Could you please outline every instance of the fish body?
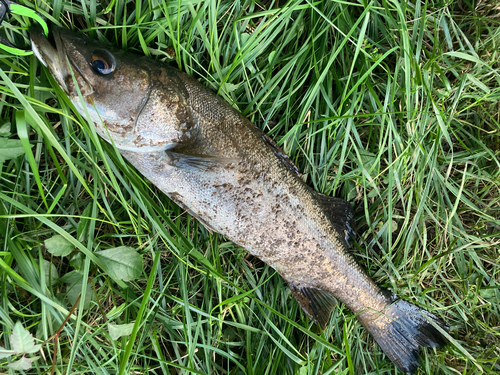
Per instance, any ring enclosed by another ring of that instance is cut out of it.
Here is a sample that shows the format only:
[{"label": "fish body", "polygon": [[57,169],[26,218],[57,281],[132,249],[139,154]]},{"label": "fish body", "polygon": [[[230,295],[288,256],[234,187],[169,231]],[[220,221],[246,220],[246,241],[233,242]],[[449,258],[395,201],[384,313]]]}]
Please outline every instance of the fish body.
[{"label": "fish body", "polygon": [[418,365],[418,346],[434,347],[444,345],[447,341],[435,326],[447,329],[435,316],[378,287],[350,255],[348,241],[351,231],[352,212],[349,203],[341,199],[319,194],[306,185],[291,162],[277,146],[248,120],[223,100],[191,77],[165,64],[102,45],[73,32],[55,29],[51,43],[40,33],[32,32],[33,49],[81,114],[92,120],[98,133],[117,147],[122,155],[148,179],[175,202],[190,212],[208,229],[222,234],[271,266],[287,281],[293,294],[305,312],[324,328],[338,299],[351,309],[393,362],[405,373],[412,374]]}]

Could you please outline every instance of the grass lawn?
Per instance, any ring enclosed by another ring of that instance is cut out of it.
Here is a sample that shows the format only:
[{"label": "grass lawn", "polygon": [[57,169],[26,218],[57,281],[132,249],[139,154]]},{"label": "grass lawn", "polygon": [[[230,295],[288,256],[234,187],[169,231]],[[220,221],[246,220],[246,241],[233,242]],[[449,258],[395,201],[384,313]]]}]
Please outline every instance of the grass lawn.
[{"label": "grass lawn", "polygon": [[[479,0],[405,2],[398,0],[262,1],[66,1],[37,1],[39,12],[61,27],[82,30],[90,37],[164,61],[192,75],[226,99],[280,145],[303,173],[303,179],[318,192],[351,200],[356,210],[357,234],[352,252],[373,278],[402,297],[433,312],[449,325],[451,345],[435,350],[422,350],[419,374],[500,374],[500,27],[500,2]],[[324,332],[308,319],[291,295],[285,282],[274,270],[219,235],[212,234],[150,184],[72,110],[68,100],[34,56],[18,57],[0,51],[0,242],[0,346],[9,349],[19,348],[10,336],[24,337],[24,353],[0,356],[0,373],[21,373],[7,366],[33,365],[23,373],[94,374],[400,374],[345,305],[339,304]],[[0,33],[18,44],[27,44],[27,18],[9,16]],[[36,348],[25,331],[14,327],[17,321],[35,337]]]}]

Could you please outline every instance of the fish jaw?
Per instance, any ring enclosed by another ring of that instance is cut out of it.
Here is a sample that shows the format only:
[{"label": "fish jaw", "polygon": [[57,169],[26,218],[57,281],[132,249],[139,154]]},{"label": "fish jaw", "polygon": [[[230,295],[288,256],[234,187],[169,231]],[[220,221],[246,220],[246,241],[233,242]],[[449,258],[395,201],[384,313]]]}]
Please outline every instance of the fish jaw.
[{"label": "fish jaw", "polygon": [[[31,41],[34,54],[48,70],[81,115],[95,125],[96,132],[104,139],[121,150],[150,153],[170,149],[182,141],[189,139],[192,126],[191,115],[181,92],[164,81],[155,79],[163,67],[152,60],[144,59],[128,52],[105,46],[77,33],[53,27],[51,40],[47,39],[41,30],[34,28],[31,32]],[[108,74],[97,71],[93,63],[96,59],[106,60],[112,68]]]},{"label": "fish jaw", "polygon": [[45,37],[40,27],[33,27],[31,30],[31,44],[34,54],[45,67],[49,69],[53,77],[68,97],[72,96],[67,86],[66,81],[69,75],[68,68],[66,61],[65,55],[61,53],[64,49],[58,32],[54,30],[53,33],[53,39],[55,46]]}]

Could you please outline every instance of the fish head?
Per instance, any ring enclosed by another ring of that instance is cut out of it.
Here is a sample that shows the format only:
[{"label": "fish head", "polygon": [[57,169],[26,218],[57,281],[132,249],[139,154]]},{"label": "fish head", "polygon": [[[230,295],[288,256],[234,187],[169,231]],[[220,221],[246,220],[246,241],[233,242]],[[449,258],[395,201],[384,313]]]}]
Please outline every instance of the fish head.
[{"label": "fish head", "polygon": [[46,38],[41,30],[34,29],[30,32],[33,52],[48,70],[82,116],[92,121],[99,135],[119,149],[138,152],[154,152],[170,148],[186,135],[189,117],[184,109],[180,108],[184,103],[167,87],[153,83],[154,70],[157,66],[155,61],[138,56],[132,53],[104,45],[80,34],[60,28],[52,28],[51,38]]}]

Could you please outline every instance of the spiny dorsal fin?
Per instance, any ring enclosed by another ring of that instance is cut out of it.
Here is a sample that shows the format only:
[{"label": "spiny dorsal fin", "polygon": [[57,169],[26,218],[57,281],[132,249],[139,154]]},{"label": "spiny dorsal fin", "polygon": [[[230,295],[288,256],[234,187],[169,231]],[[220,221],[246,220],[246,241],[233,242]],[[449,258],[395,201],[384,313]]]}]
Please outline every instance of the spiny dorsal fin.
[{"label": "spiny dorsal fin", "polygon": [[325,213],[335,228],[341,233],[345,233],[345,239],[348,244],[350,239],[354,236],[354,216],[351,205],[349,202],[343,199],[324,195],[316,192],[317,197],[321,204]]},{"label": "spiny dorsal fin", "polygon": [[290,290],[306,314],[320,325],[323,330],[325,328],[329,320],[331,314],[337,303],[335,297],[330,293],[321,289],[307,286],[302,287],[298,287],[291,283],[289,283]]},{"label": "spiny dorsal fin", "polygon": [[265,134],[261,133],[262,137],[267,144],[271,147],[275,154],[291,172],[295,174],[300,177],[301,177],[299,170],[294,164],[292,161],[284,152],[274,141],[274,140]]}]

